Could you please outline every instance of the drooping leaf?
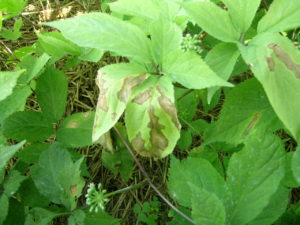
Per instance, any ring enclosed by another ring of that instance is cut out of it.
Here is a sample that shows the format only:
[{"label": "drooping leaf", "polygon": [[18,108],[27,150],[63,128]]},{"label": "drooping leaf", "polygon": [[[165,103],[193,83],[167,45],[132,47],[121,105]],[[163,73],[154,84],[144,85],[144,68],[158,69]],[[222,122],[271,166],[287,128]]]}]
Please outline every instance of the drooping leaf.
[{"label": "drooping leaf", "polygon": [[94,124],[93,133],[93,141],[96,141],[103,135],[111,129],[121,116],[125,109],[126,105],[129,100],[131,96],[132,89],[136,86],[141,83],[145,80],[147,76],[144,68],[136,64],[128,63],[122,63],[120,64],[115,64],[104,67],[99,70],[96,82],[99,88],[100,93],[99,94]]},{"label": "drooping leaf", "polygon": [[266,32],[280,32],[291,29],[296,28],[300,26],[300,1],[296,0],[291,0],[287,1],[283,0],[274,0],[271,5],[268,11],[268,12],[260,21],[257,29],[259,33]]},{"label": "drooping leaf", "polygon": [[16,71],[8,72],[10,71],[0,72],[0,101],[4,100],[6,98],[10,95],[12,94],[13,90],[17,83],[17,81],[20,75],[26,71],[24,70],[18,70],[20,71]]},{"label": "drooping leaf", "polygon": [[226,5],[228,8],[228,12],[231,19],[233,23],[236,28],[241,34],[245,34],[245,33],[249,28],[251,25],[252,21],[254,18],[256,12],[260,4],[261,0],[222,0]]},{"label": "drooping leaf", "polygon": [[46,69],[37,81],[36,92],[38,102],[42,110],[44,118],[52,122],[57,122],[64,114],[67,102],[67,98],[68,84],[66,76],[63,72],[58,70],[53,67],[47,67]]},{"label": "drooping leaf", "polygon": [[272,197],[276,192],[285,173],[285,154],[283,144],[279,138],[272,134],[266,134],[265,136],[255,135],[255,134],[248,138],[248,139],[243,150],[237,153],[234,153],[230,160],[227,175],[225,203],[228,223],[235,225],[240,225],[247,224],[258,216],[265,208],[269,203]]},{"label": "drooping leaf", "polygon": [[41,193],[55,203],[59,204],[63,204],[67,209],[73,210],[76,206],[76,197],[80,197],[84,182],[80,175],[80,167],[83,158],[79,160],[74,163],[72,160],[70,155],[67,150],[61,147],[58,143],[54,143],[51,147],[43,152],[40,157],[39,162],[37,165],[31,168],[30,172],[37,188],[39,191]]},{"label": "drooping leaf", "polygon": [[[238,58],[240,54],[237,48],[234,44],[226,43],[223,43],[216,45],[213,49],[209,51],[205,58],[205,61],[212,70],[220,77],[225,80],[228,80],[233,70]],[[207,95],[208,99],[208,103],[210,103],[212,99],[213,96],[219,88],[217,87],[213,87],[208,89],[208,93]]]},{"label": "drooping leaf", "polygon": [[168,54],[163,64],[163,70],[162,72],[172,79],[175,82],[177,82],[188,88],[193,89],[201,89],[210,87],[221,86],[233,86],[224,80],[217,76],[203,60],[195,53],[191,52],[185,52],[178,50],[179,51],[174,51]]},{"label": "drooping leaf", "polygon": [[97,13],[89,13],[73,18],[46,23],[48,25],[59,29],[65,37],[80,46],[84,47],[95,48],[100,50],[109,51],[131,58],[139,62],[144,63],[151,62],[150,41],[142,31],[137,27],[107,14]]},{"label": "drooping leaf", "polygon": [[15,145],[9,146],[0,146],[0,173],[4,168],[6,164],[14,155],[20,148],[24,145],[25,141],[23,141]]},{"label": "drooping leaf", "polygon": [[238,85],[228,93],[221,111],[218,121],[212,124],[204,133],[205,145],[214,142],[225,142],[237,144],[242,142],[253,132],[260,129],[264,131],[267,127],[271,132],[281,128],[281,124],[274,112],[268,100],[260,83],[255,79],[250,79]]},{"label": "drooping leaf", "polygon": [[14,89],[12,94],[10,95],[5,99],[1,101],[0,102],[0,124],[2,125],[4,120],[13,113],[24,109],[27,98],[32,92],[29,86],[26,86],[22,87],[17,87]]},{"label": "drooping leaf", "polygon": [[89,111],[91,112],[77,113],[73,114],[70,116],[64,119],[61,123],[58,131],[57,132],[57,141],[61,143],[65,146],[68,147],[82,147],[90,145],[92,145],[92,133],[93,125],[95,114],[95,112]]},{"label": "drooping leaf", "polygon": [[172,82],[166,77],[150,76],[146,82],[136,89],[136,94],[132,101],[127,105],[125,117],[126,126],[128,137],[136,151],[143,156],[159,158],[165,157],[172,152],[179,138],[180,126],[177,116],[177,112],[174,103],[174,92]]},{"label": "drooping leaf", "polygon": [[16,112],[8,117],[4,122],[3,127],[3,132],[6,137],[16,140],[20,141],[25,139],[30,142],[37,141],[42,141],[48,138],[53,132],[53,128],[51,123],[49,123],[43,119],[43,114],[39,112],[33,111],[24,111],[20,112]]},{"label": "drooping leaf", "polygon": [[[194,196],[193,193],[193,187],[197,187],[198,191],[204,190],[206,196],[209,196],[209,193],[216,195],[216,198],[222,198],[224,193],[224,182],[222,178],[219,174],[207,160],[200,158],[188,158],[184,160],[180,161],[173,157],[171,159],[171,165],[169,170],[168,187],[168,191],[171,197],[182,205],[187,207],[191,207]],[[204,200],[199,199],[200,202]],[[196,192],[195,195],[199,195]],[[200,205],[204,207],[206,206]]]},{"label": "drooping leaf", "polygon": [[225,42],[235,42],[239,40],[240,36],[239,32],[235,28],[233,23],[227,11],[222,9],[215,4],[211,2],[207,1],[193,1],[187,2],[182,4],[184,8],[191,17],[193,19],[197,22],[196,23],[208,33],[216,38]]},{"label": "drooping leaf", "polygon": [[288,39],[278,34],[264,33],[265,34],[258,35],[247,47],[239,46],[245,61],[252,66],[252,70],[257,78],[262,84],[270,102],[275,112],[286,127],[291,133],[294,138],[298,141],[300,140],[300,121],[299,117],[300,105],[300,52]]}]

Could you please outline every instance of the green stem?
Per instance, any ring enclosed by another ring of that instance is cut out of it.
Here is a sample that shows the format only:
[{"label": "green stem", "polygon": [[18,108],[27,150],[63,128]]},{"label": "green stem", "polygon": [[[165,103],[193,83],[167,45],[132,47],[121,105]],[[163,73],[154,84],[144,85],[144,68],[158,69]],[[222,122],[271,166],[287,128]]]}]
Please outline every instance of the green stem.
[{"label": "green stem", "polygon": [[120,189],[116,191],[110,192],[104,195],[105,198],[107,198],[114,195],[123,193],[131,190],[136,189],[143,185],[143,184],[147,182],[147,180],[145,180],[141,182],[140,183],[129,186],[122,189]]}]

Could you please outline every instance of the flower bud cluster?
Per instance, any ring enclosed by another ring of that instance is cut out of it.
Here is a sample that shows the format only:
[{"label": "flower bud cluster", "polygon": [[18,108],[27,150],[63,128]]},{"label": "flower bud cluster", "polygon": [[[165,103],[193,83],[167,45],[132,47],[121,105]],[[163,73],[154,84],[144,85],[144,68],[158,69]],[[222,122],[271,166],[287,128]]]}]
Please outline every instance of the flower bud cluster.
[{"label": "flower bud cluster", "polygon": [[192,35],[188,34],[184,37],[183,38],[181,44],[181,49],[184,51],[192,51],[198,53],[199,55],[202,51],[201,47],[198,45],[201,41],[198,39],[197,35],[190,36]]},{"label": "flower bud cluster", "polygon": [[103,184],[99,183],[97,189],[94,183],[90,183],[88,188],[87,193],[85,196],[86,198],[86,202],[90,207],[89,211],[92,212],[98,212],[99,209],[103,210],[105,209],[105,205],[109,200],[109,199],[105,197],[106,190],[104,189],[102,189],[102,185]]}]

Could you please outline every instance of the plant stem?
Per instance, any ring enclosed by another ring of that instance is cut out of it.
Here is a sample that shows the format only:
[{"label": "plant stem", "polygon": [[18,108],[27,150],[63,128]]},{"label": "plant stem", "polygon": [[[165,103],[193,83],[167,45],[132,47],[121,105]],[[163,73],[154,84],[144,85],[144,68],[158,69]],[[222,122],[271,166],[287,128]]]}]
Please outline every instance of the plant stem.
[{"label": "plant stem", "polygon": [[104,195],[105,198],[118,194],[120,194],[131,190],[136,189],[143,185],[146,181],[147,183],[147,180],[145,180],[141,182],[140,183],[129,186],[122,189],[117,190],[112,192],[110,192]]}]

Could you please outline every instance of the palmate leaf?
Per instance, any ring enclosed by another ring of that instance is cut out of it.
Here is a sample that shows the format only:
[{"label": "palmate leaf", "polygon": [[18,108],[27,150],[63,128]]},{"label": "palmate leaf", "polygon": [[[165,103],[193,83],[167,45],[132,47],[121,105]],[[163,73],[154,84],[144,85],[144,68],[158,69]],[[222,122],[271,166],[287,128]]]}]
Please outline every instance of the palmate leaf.
[{"label": "palmate leaf", "polygon": [[138,27],[106,14],[98,13],[89,13],[73,18],[46,23],[48,25],[60,30],[64,36],[66,38],[78,45],[84,47],[88,47],[106,51],[111,51],[130,58],[142,63],[146,63],[151,62],[150,41],[142,31]]},{"label": "palmate leaf", "polygon": [[274,110],[280,119],[291,133],[294,138],[298,141],[300,140],[300,121],[299,117],[300,105],[300,53],[288,39],[278,34],[264,33],[254,38],[247,47],[239,45],[243,57],[248,64],[252,65],[252,70],[257,78],[262,84],[270,102]]},{"label": "palmate leaf", "polygon": [[165,77],[152,76],[137,89],[132,101],[127,105],[125,117],[126,126],[128,137],[136,151],[143,156],[158,158],[161,158],[166,156],[172,152],[180,135],[179,134],[181,127],[178,120],[176,108],[174,104],[174,92],[172,83],[170,79]]},{"label": "palmate leaf", "polygon": [[274,0],[271,5],[269,9],[267,14],[263,17],[259,23],[257,28],[259,33],[266,32],[280,32],[291,29],[296,28],[300,26],[300,1],[298,0],[288,0],[290,1],[282,0]]},{"label": "palmate leaf", "polygon": [[141,83],[145,80],[147,76],[144,68],[137,64],[127,63],[123,63],[119,64],[115,64],[104,67],[99,70],[96,82],[99,88],[100,93],[99,94],[95,117],[93,132],[93,141],[97,141],[98,139],[112,128],[124,112],[126,105],[129,100],[131,96],[132,89],[136,86]]}]

